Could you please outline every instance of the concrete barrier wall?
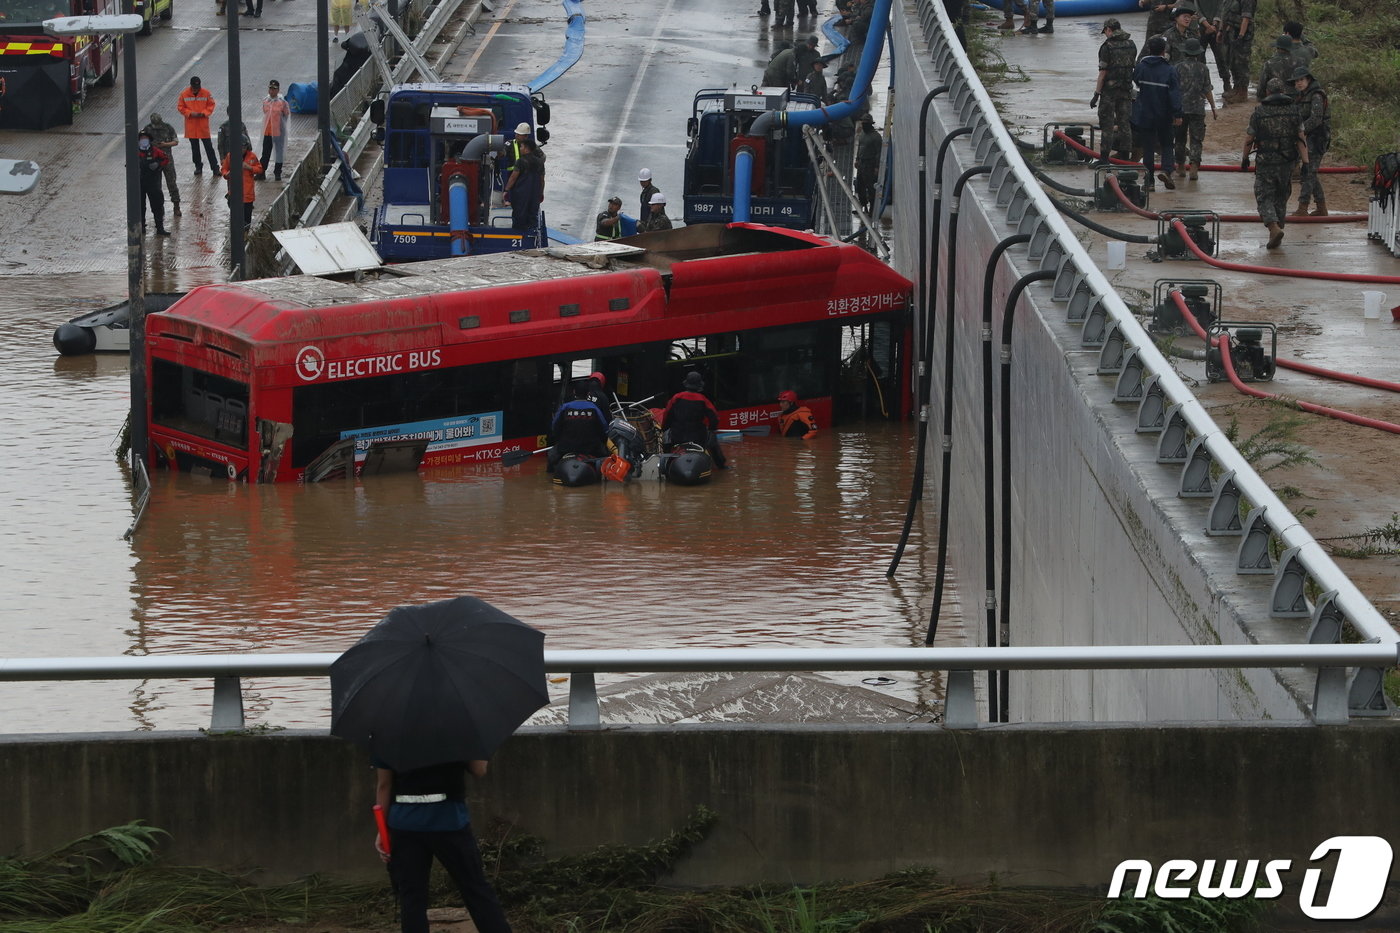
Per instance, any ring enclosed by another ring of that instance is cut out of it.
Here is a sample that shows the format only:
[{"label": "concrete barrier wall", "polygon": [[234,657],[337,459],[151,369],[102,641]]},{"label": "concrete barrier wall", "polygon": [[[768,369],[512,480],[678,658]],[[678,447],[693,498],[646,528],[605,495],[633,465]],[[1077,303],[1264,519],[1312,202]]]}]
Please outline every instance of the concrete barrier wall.
[{"label": "concrete barrier wall", "polygon": [[[1388,788],[1400,757],[1392,724],[1380,722],[1333,727],[1290,725],[1080,727],[1004,726],[958,732],[927,724],[874,727],[636,727],[585,734],[538,728],[513,737],[470,793],[475,822],[487,835],[496,819],[544,839],[551,854],[586,851],[603,844],[636,844],[662,837],[702,803],[717,813],[720,822],[667,881],[683,885],[868,879],[910,866],[934,866],[944,878],[984,879],[991,873],[1017,884],[1107,885],[1118,862],[1128,858],[1287,858],[1296,866],[1291,892],[1313,848],[1332,835],[1400,835],[1400,799]],[[255,877],[272,882],[316,872],[347,879],[382,880],[382,868],[372,850],[372,778],[363,754],[322,733],[228,737],[135,734],[0,739],[0,768],[13,792],[0,825],[0,853],[33,853],[95,830],[140,818],[173,834],[164,854],[170,863],[262,871]]]},{"label": "concrete barrier wall", "polygon": [[[1308,619],[1270,619],[1266,610],[1272,576],[1239,577],[1234,571],[1239,537],[1215,538],[1204,535],[1206,500],[1177,498],[1181,465],[1156,463],[1158,435],[1136,433],[1137,406],[1113,404],[1114,377],[1098,376],[1099,348],[1083,346],[1080,324],[1066,322],[1066,302],[1053,296],[1061,282],[1033,284],[1025,293],[1013,327],[1010,645],[1274,643],[1306,641]],[[1306,715],[1315,677],[1268,671],[1105,671],[1012,674],[1009,706],[1013,720],[1058,721],[1289,719]],[[986,644],[984,593],[982,358],[983,291],[986,257],[997,242],[1019,230],[1007,217],[1007,180],[998,188],[985,174],[969,181],[960,200],[954,314],[956,322],[950,554],[970,618],[966,626]],[[923,5],[909,0],[893,16],[891,39],[895,77],[895,265],[922,288],[924,261],[919,257],[918,146],[920,104],[929,90],[943,83],[918,19]],[[945,344],[948,214],[957,177],[979,162],[977,133],[953,141],[943,171],[944,224],[937,270],[933,392],[930,409],[930,489],[939,483]],[[993,305],[993,384],[999,386],[1003,304],[1016,278],[1041,268],[1024,246],[1015,246],[998,266]],[[935,99],[927,129],[927,184],[932,187],[939,143],[974,112],[968,98],[955,92]],[[1065,243],[1078,244],[1050,207],[1042,223]],[[938,193],[928,191],[930,215]],[[999,387],[994,416],[999,434]]]}]

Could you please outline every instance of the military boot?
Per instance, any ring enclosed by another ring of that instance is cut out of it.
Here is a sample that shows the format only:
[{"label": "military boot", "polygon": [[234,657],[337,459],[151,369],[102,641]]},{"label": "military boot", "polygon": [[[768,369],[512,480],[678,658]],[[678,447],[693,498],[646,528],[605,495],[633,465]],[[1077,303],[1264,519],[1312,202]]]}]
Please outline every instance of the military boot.
[{"label": "military boot", "polygon": [[1328,212],[1325,200],[1322,196],[1316,199],[1316,208],[1311,212],[1311,216],[1328,216]]},{"label": "military boot", "polygon": [[283,163],[278,162],[274,164],[274,181],[282,181]]},{"label": "military boot", "polygon": [[1199,167],[1199,163],[1191,163],[1188,172],[1188,176],[1191,181],[1194,181],[1198,180]]},{"label": "military boot", "polygon": [[1275,249],[1280,246],[1284,238],[1284,230],[1281,224],[1275,222],[1271,222],[1265,225],[1270,234],[1269,238],[1266,245],[1266,249]]}]

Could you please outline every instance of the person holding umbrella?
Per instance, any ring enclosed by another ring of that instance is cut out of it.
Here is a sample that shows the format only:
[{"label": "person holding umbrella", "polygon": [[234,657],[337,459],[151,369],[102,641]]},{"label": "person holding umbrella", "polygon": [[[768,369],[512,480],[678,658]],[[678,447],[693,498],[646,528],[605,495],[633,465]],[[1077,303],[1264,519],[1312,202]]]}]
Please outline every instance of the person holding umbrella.
[{"label": "person holding umbrella", "polygon": [[468,762],[453,762],[402,772],[376,765],[376,806],[386,813],[390,850],[378,835],[374,844],[382,860],[388,864],[399,897],[402,933],[428,933],[429,879],[433,858],[437,859],[452,878],[477,929],[483,933],[509,933],[511,927],[485,872],[465,799],[465,778],[468,771],[477,779],[486,776],[488,761],[479,759]]},{"label": "person holding umbrella", "polygon": [[475,924],[482,933],[509,931],[511,927],[485,874],[465,799],[466,773],[483,778],[490,756],[530,715],[548,703],[542,633],[476,598],[462,597],[424,605],[397,607],[331,665],[332,734],[368,747],[376,769],[376,815],[384,817],[374,846],[387,863],[399,896],[402,933],[427,933],[428,882],[432,860],[436,858],[451,875]]}]

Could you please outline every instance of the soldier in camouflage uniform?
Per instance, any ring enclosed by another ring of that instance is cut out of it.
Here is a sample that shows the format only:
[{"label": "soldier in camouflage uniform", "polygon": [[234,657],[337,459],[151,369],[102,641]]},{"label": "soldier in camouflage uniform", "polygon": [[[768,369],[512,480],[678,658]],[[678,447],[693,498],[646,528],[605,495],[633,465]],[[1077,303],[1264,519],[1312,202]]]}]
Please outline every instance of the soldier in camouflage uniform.
[{"label": "soldier in camouflage uniform", "polygon": [[775,18],[771,30],[778,30],[792,27],[794,21],[795,5],[795,0],[773,0]]},{"label": "soldier in camouflage uniform", "polygon": [[1245,140],[1241,168],[1247,171],[1251,149],[1257,151],[1254,191],[1260,217],[1269,231],[1268,249],[1277,249],[1284,237],[1284,225],[1291,188],[1291,175],[1295,161],[1302,160],[1302,173],[1310,172],[1309,159],[1301,128],[1301,121],[1295,101],[1282,80],[1275,78],[1266,86],[1267,95],[1250,117]]},{"label": "soldier in camouflage uniform", "polygon": [[1294,58],[1292,51],[1293,47],[1292,40],[1286,36],[1279,36],[1274,43],[1275,51],[1273,55],[1266,63],[1260,75],[1256,90],[1256,99],[1262,102],[1268,94],[1267,88],[1270,81],[1277,79],[1286,85],[1290,83],[1290,78],[1298,63]]},{"label": "soldier in camouflage uniform", "polygon": [[[1174,64],[1186,59],[1185,45],[1190,40],[1195,38],[1202,47],[1205,40],[1204,21],[1199,18],[1195,10],[1189,7],[1183,6],[1173,10],[1173,25],[1161,34],[1167,42],[1168,52],[1168,60]],[[1204,48],[1201,47],[1194,57],[1204,62]]]},{"label": "soldier in camouflage uniform", "polygon": [[1181,89],[1183,121],[1175,130],[1175,152],[1179,154],[1177,174],[1188,175],[1191,180],[1197,180],[1205,132],[1205,110],[1208,102],[1213,116],[1215,112],[1210,70],[1204,59],[1204,48],[1199,39],[1191,38],[1185,42],[1182,59],[1172,59]]},{"label": "soldier in camouflage uniform", "polygon": [[1118,158],[1128,161],[1132,147],[1132,131],[1130,123],[1133,93],[1132,74],[1137,57],[1137,46],[1115,17],[1105,21],[1102,32],[1107,37],[1098,50],[1098,76],[1091,106],[1097,106],[1101,143],[1100,159],[1107,164],[1111,150],[1116,150]]},{"label": "soldier in camouflage uniform", "polygon": [[1228,103],[1241,103],[1247,100],[1253,37],[1253,25],[1257,0],[1221,0],[1218,42],[1223,42],[1226,60],[1230,77],[1226,84],[1227,92],[1224,99]]},{"label": "soldier in camouflage uniform", "polygon": [[1295,21],[1289,21],[1284,24],[1283,31],[1291,40],[1293,45],[1292,52],[1298,64],[1311,67],[1319,52],[1314,44],[1302,36],[1303,25]]},{"label": "soldier in camouflage uniform", "polygon": [[[1173,2],[1161,2],[1161,0],[1138,0],[1138,6],[1142,9],[1147,10],[1149,15],[1144,34],[1149,38],[1161,34],[1172,26],[1172,10],[1176,8]],[[1139,54],[1140,58],[1147,54],[1144,46]]]},{"label": "soldier in camouflage uniform", "polygon": [[1330,117],[1328,96],[1320,83],[1311,74],[1307,66],[1299,65],[1292,75],[1302,130],[1307,147],[1308,159],[1312,171],[1301,175],[1299,204],[1294,216],[1307,215],[1309,201],[1314,199],[1317,207],[1310,213],[1314,216],[1328,215],[1325,198],[1317,171],[1330,144]]}]

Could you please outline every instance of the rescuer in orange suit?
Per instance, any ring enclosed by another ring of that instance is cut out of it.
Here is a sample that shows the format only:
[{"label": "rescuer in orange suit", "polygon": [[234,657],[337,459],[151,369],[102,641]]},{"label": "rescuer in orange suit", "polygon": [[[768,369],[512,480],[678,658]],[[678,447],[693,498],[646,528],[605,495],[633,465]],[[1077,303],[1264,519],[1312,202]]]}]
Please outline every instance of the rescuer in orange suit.
[{"label": "rescuer in orange suit", "polygon": [[[251,142],[245,137],[243,141],[244,147],[242,165],[244,174],[243,187],[243,214],[245,231],[250,227],[254,208],[256,177],[263,173],[263,167],[252,151]],[[231,180],[231,153],[225,156],[221,164],[221,175]],[[230,180],[230,189],[226,197],[230,203],[230,210],[232,211],[233,186]]]},{"label": "rescuer in orange suit", "polygon": [[190,85],[181,93],[176,107],[185,120],[184,135],[191,143],[190,147],[196,175],[201,175],[203,170],[200,145],[201,141],[212,172],[219,164],[210,136],[209,119],[215,113],[216,102],[212,94],[202,86],[199,76],[191,76]]},{"label": "rescuer in orange suit", "polygon": [[792,390],[784,390],[778,394],[779,408],[779,433],[785,437],[799,437],[807,440],[817,435],[817,426],[813,415],[809,408],[799,405],[797,395]]}]

